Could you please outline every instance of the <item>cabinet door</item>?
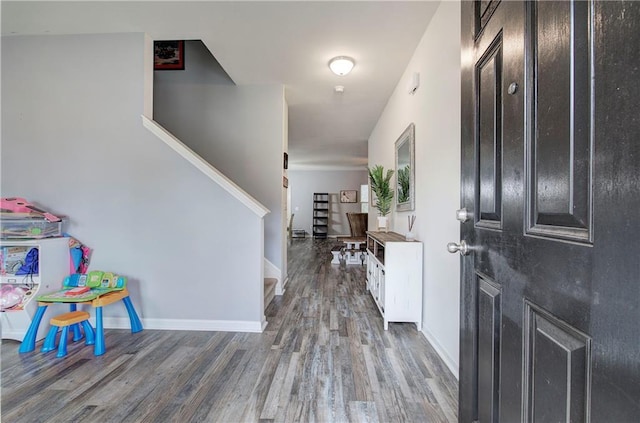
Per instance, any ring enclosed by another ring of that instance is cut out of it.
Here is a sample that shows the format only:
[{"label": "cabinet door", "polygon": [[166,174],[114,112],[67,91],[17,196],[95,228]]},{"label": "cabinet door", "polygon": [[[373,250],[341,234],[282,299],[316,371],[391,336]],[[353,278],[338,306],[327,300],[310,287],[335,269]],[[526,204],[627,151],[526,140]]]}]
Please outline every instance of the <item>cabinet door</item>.
[{"label": "cabinet door", "polygon": [[369,252],[367,255],[366,281],[366,285],[368,291],[371,289],[371,285],[372,275],[371,277],[372,270],[372,266],[373,262],[372,261],[371,255]]},{"label": "cabinet door", "polygon": [[378,292],[379,296],[378,299],[379,305],[383,313],[384,313],[385,309],[385,271],[382,267],[380,270],[378,277],[378,281],[379,287]]},{"label": "cabinet door", "polygon": [[367,274],[368,284],[369,290],[372,290],[374,285],[374,281],[376,278],[375,272],[376,270],[377,263],[374,258],[371,252],[366,256],[368,257],[367,266]]},{"label": "cabinet door", "polygon": [[372,277],[373,281],[373,289],[372,294],[377,303],[379,296],[379,266],[377,262],[376,262],[373,267]]}]

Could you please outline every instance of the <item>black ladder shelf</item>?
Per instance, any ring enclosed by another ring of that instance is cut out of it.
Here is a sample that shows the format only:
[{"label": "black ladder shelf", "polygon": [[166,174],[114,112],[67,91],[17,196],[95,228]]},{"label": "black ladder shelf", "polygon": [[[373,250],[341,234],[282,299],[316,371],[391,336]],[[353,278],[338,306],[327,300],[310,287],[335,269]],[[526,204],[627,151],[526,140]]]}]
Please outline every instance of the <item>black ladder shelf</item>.
[{"label": "black ladder shelf", "polygon": [[327,238],[328,230],[329,208],[329,193],[313,193],[313,234],[314,238]]}]

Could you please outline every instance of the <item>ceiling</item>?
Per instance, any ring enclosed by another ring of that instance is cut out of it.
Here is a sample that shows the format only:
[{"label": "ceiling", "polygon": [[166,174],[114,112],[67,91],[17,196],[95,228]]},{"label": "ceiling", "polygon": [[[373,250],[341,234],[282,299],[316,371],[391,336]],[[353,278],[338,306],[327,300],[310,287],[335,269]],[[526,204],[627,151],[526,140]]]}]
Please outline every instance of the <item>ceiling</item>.
[{"label": "ceiling", "polygon": [[[438,1],[317,1],[233,1],[229,2],[209,1],[155,1],[61,2],[1,1],[2,35],[146,32],[155,40],[201,39],[237,85],[283,83],[289,108],[289,169],[365,169],[367,162],[367,141],[392,92],[399,80],[438,5]],[[352,56],[357,64],[349,75],[342,77],[332,74],[328,67],[329,59],[340,55]],[[334,93],[334,85],[342,85],[346,88],[342,94]]]}]

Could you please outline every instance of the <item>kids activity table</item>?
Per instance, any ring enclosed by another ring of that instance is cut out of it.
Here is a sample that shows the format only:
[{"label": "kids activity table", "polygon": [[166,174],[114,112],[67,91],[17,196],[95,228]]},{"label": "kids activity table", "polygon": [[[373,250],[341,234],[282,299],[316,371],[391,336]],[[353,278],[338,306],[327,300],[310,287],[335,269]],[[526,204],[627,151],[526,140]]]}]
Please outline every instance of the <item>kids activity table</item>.
[{"label": "kids activity table", "polygon": [[[126,288],[116,291],[112,291],[97,295],[92,300],[71,302],[62,298],[59,300],[52,298],[48,300],[39,299],[38,304],[39,306],[19,349],[20,354],[35,350],[36,336],[40,324],[48,306],[56,303],[69,302],[70,306],[70,311],[76,311],[78,304],[89,304],[95,308],[96,326],[96,337],[94,349],[94,354],[97,356],[104,354],[106,350],[104,338],[103,307],[114,303],[121,300],[124,304],[129,316],[131,329],[132,334],[143,330],[141,322],[129,297],[128,290]],[[79,331],[77,326],[73,329]]]}]

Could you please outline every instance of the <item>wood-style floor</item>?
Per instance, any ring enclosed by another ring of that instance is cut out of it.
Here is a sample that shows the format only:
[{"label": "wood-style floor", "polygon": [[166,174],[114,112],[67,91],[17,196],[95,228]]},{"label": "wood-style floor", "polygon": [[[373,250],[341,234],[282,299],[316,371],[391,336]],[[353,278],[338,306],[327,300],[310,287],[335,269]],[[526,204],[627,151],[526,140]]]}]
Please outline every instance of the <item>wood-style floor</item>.
[{"label": "wood-style floor", "polygon": [[335,240],[294,239],[289,250],[289,281],[285,295],[275,298],[266,311],[269,324],[263,334],[145,330],[134,335],[124,330],[106,330],[107,354],[96,358],[83,343],[70,343],[68,357],[57,360],[54,352],[43,354],[38,352],[17,354],[18,342],[2,340],[2,422],[296,422],[457,422],[457,382],[415,325],[394,323],[385,331],[376,307],[365,288],[364,268],[358,265],[331,265],[329,251]]}]

